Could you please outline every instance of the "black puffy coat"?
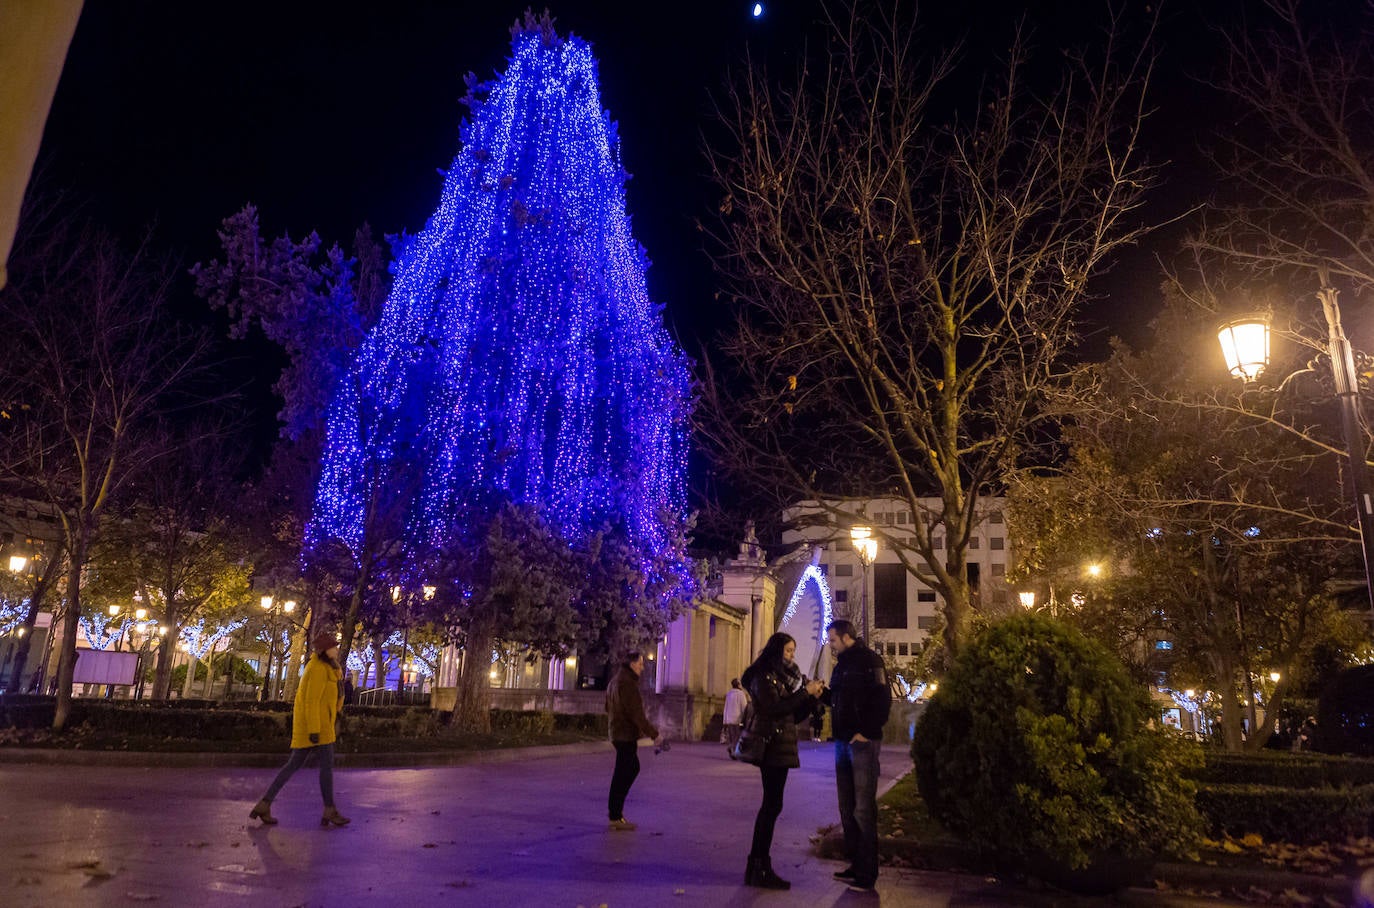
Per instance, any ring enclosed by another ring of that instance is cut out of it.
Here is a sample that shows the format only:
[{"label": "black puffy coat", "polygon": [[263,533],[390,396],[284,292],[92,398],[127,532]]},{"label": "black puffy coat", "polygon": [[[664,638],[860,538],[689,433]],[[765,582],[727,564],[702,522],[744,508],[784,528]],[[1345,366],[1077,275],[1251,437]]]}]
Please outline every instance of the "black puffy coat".
[{"label": "black puffy coat", "polygon": [[809,715],[816,700],[807,693],[804,686],[792,692],[788,679],[781,669],[773,669],[751,666],[740,680],[750,696],[753,712],[752,727],[759,733],[769,737],[762,765],[777,768],[796,768],[800,767],[796,723]]}]

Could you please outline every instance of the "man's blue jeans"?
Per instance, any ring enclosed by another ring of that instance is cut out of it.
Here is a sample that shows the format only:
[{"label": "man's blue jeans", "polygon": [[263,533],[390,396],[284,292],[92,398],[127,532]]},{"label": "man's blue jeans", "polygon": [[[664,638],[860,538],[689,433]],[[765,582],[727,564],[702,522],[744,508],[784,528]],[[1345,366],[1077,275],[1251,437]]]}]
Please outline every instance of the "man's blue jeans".
[{"label": "man's blue jeans", "polygon": [[836,741],[835,748],[839,812],[844,835],[846,853],[853,867],[856,881],[863,884],[873,884],[878,874],[878,840],[876,795],[879,776],[880,741],[855,742]]}]

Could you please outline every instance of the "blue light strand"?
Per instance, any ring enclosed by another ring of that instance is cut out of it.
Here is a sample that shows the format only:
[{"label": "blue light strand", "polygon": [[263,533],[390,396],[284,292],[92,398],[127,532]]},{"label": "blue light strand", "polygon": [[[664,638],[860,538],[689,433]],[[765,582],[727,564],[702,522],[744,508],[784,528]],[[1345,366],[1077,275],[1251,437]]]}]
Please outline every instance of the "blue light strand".
[{"label": "blue light strand", "polygon": [[391,295],[332,402],[314,513],[307,530],[307,550],[336,539],[358,556],[370,483],[398,466],[419,478],[419,492],[405,512],[405,539],[414,552],[442,547],[467,507],[495,494],[539,506],[571,538],[611,523],[620,526],[648,554],[664,555],[681,544],[668,527],[684,512],[690,380],[686,359],[671,341],[644,282],[648,259],[635,241],[625,206],[625,180],[614,126],[600,104],[596,61],[586,42],[529,26],[515,34],[507,71],[476,91],[459,152],[446,175],[438,206],[425,228],[398,252]]}]

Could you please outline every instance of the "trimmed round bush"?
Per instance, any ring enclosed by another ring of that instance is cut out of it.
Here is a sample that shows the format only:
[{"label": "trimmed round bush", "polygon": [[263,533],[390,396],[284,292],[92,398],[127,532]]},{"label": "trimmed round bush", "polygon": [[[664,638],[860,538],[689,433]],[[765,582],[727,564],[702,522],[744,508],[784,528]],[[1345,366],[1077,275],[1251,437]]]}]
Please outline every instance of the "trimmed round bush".
[{"label": "trimmed round bush", "polygon": [[1033,868],[1046,861],[1080,869],[1106,856],[1133,859],[1160,853],[1187,853],[1196,843],[1202,826],[1193,802],[1196,787],[1181,772],[1200,763],[1199,749],[1148,726],[1151,713],[1147,692],[1106,648],[1059,622],[1034,614],[1020,614],[982,630],[961,653],[917,724],[912,750],[919,790],[934,817],[950,831],[984,850]]}]

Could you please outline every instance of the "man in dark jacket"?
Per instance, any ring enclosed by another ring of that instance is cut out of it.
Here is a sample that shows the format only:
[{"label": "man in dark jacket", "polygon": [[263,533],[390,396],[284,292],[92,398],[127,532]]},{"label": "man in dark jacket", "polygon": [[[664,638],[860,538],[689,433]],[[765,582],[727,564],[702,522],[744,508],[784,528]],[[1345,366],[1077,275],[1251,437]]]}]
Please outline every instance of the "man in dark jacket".
[{"label": "man in dark jacket", "polygon": [[620,831],[633,831],[638,827],[623,817],[623,809],[627,795],[640,769],[637,751],[639,738],[652,738],[656,744],[661,744],[662,738],[657,729],[645,715],[639,684],[644,665],[643,655],[637,652],[628,655],[607,686],[606,707],[609,718],[609,732],[616,754],[616,762],[611,782],[608,803],[610,829]]},{"label": "man in dark jacket", "polygon": [[876,793],[879,776],[879,756],[884,726],[890,714],[891,695],[883,659],[856,637],[853,623],[838,619],[827,627],[828,640],[836,661],[823,701],[832,708],[832,727],[835,744],[838,799],[846,850],[851,866],[834,874],[835,878],[848,883],[851,890],[868,891],[874,888],[878,873],[878,846]]}]

